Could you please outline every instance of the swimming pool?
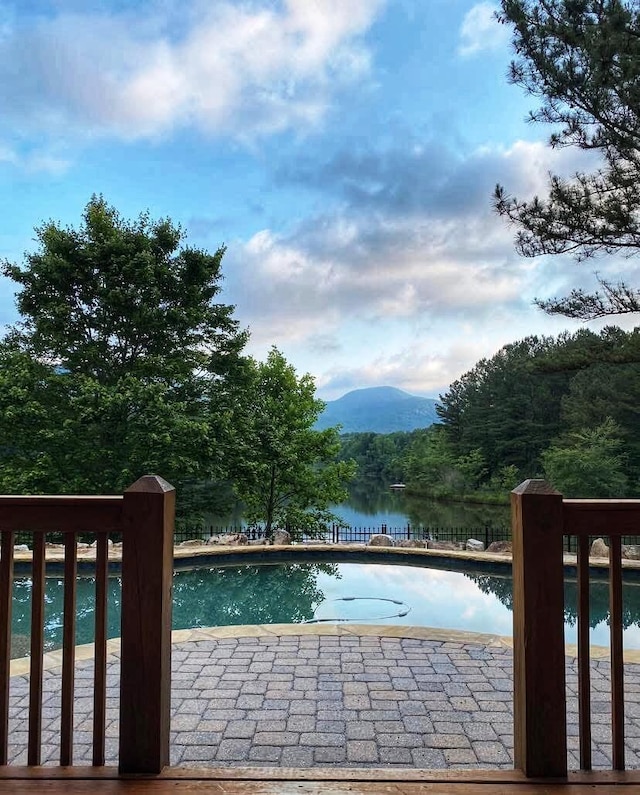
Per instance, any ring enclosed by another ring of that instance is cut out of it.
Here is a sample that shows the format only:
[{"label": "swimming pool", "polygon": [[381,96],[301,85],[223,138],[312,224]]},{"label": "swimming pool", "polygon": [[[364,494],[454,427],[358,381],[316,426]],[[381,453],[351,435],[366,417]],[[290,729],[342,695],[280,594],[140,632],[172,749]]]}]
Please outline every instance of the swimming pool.
[{"label": "swimming pool", "polygon": [[[353,622],[435,627],[508,635],[512,635],[512,578],[499,571],[488,573],[482,570],[450,571],[439,568],[368,563],[284,563],[219,567],[209,566],[174,573],[173,629],[248,624]],[[13,621],[14,657],[28,653],[31,585],[29,578],[19,578],[14,585]],[[63,579],[48,576],[45,599],[45,636],[47,649],[60,648],[62,637]],[[87,643],[93,640],[94,604],[94,581],[90,578],[81,578],[77,587],[77,644]],[[608,646],[608,590],[605,582],[594,582],[591,590],[592,644]],[[640,648],[640,584],[624,583],[624,603],[625,647]],[[120,633],[120,577],[109,579],[108,635],[116,638]],[[576,639],[575,616],[576,584],[568,579],[565,590],[566,643],[574,643]]]}]

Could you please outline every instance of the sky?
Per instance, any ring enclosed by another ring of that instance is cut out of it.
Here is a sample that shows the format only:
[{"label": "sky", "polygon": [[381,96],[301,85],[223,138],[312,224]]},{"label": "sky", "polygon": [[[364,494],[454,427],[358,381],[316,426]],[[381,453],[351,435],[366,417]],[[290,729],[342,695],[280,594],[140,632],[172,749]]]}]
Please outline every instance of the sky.
[{"label": "sky", "polygon": [[[262,360],[274,344],[298,370],[315,376],[319,397],[331,400],[355,388],[389,385],[435,398],[481,358],[492,356],[502,345],[530,334],[556,334],[579,324],[543,315],[532,300],[565,294],[575,287],[594,288],[595,272],[614,280],[640,275],[637,261],[606,258],[578,266],[571,258],[522,259],[513,249],[514,230],[492,212],[491,195],[497,182],[522,199],[544,191],[550,171],[568,175],[593,166],[579,150],[551,150],[546,142],[551,130],[525,122],[536,101],[505,77],[512,56],[509,28],[494,20],[495,3],[466,0],[0,0],[0,258],[16,261],[37,248],[33,228],[50,219],[77,227],[91,194],[98,193],[130,220],[146,209],[154,218],[169,217],[184,227],[188,244],[213,251],[224,244],[222,301],[236,305],[235,317],[252,335],[247,351]],[[12,282],[0,277],[0,328],[17,321]]]}]

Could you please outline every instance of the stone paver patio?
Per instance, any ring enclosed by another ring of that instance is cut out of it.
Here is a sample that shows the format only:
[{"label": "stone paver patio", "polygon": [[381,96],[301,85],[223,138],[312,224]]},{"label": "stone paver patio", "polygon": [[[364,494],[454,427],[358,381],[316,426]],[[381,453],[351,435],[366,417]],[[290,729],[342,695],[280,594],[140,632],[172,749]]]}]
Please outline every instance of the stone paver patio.
[{"label": "stone paver patio", "polygon": [[[506,639],[424,629],[392,627],[306,627],[296,626],[225,628],[174,633],[172,691],[171,764],[183,766],[242,766],[325,767],[507,768],[513,765],[512,654]],[[611,767],[608,661],[594,660],[592,673],[593,767]],[[93,664],[88,650],[79,647],[76,675],[75,764],[90,763]],[[11,683],[10,734],[10,762],[26,764],[28,689],[25,662],[16,662]],[[60,691],[59,660],[53,653],[46,664],[44,684],[43,731],[43,761],[57,764]],[[640,768],[640,664],[625,665],[627,768]],[[115,765],[117,746],[118,692],[118,642],[110,641],[108,685],[107,763]],[[569,767],[577,770],[577,676],[574,658],[567,657]]]}]

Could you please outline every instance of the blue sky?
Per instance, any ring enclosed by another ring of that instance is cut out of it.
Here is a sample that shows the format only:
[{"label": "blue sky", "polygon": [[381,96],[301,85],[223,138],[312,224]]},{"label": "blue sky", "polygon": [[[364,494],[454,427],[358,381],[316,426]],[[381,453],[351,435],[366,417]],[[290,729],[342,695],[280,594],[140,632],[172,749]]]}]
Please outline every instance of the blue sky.
[{"label": "blue sky", "polygon": [[[639,276],[635,261],[606,259],[580,266],[568,259],[523,260],[513,250],[513,231],[491,212],[491,193],[497,181],[524,198],[543,190],[549,170],[567,174],[591,165],[579,151],[550,151],[545,142],[550,130],[526,124],[525,118],[534,101],[505,80],[510,57],[509,29],[493,19],[494,3],[457,0],[0,0],[0,208],[0,257],[17,260],[34,247],[33,227],[49,219],[76,226],[91,193],[101,193],[128,218],[148,209],[154,217],[169,216],[184,227],[189,243],[212,250],[226,243],[223,300],[236,305],[236,318],[252,332],[248,350],[261,359],[274,343],[300,371],[314,374],[320,396],[330,400],[354,388],[388,384],[434,398],[481,357],[492,355],[501,345],[531,333],[554,333],[577,325],[544,316],[531,301],[594,285],[594,271],[611,278]],[[12,283],[0,278],[0,326],[16,321]]]}]

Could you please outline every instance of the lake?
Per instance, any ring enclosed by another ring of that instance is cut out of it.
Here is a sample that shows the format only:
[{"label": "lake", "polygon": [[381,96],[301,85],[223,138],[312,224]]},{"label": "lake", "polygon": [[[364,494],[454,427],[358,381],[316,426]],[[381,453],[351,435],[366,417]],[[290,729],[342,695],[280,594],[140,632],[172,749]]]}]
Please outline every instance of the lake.
[{"label": "lake", "polygon": [[508,527],[510,522],[509,506],[499,506],[435,500],[408,494],[404,491],[392,491],[389,487],[376,484],[361,488],[351,488],[348,500],[331,508],[341,519],[353,527],[371,527],[386,524],[389,528],[405,526],[409,523],[413,527],[444,527],[451,528]]},{"label": "lake", "polygon": [[[368,484],[360,487],[355,486],[350,489],[348,499],[341,504],[332,506],[331,510],[344,522],[353,528],[377,528],[384,524],[390,529],[405,527],[409,524],[413,527],[444,528],[507,528],[510,524],[510,510],[508,505],[490,505],[436,500],[410,495],[403,491],[392,491],[387,485]],[[216,527],[239,526],[242,522],[241,512],[236,511],[228,515],[207,520],[206,525]]]}]

